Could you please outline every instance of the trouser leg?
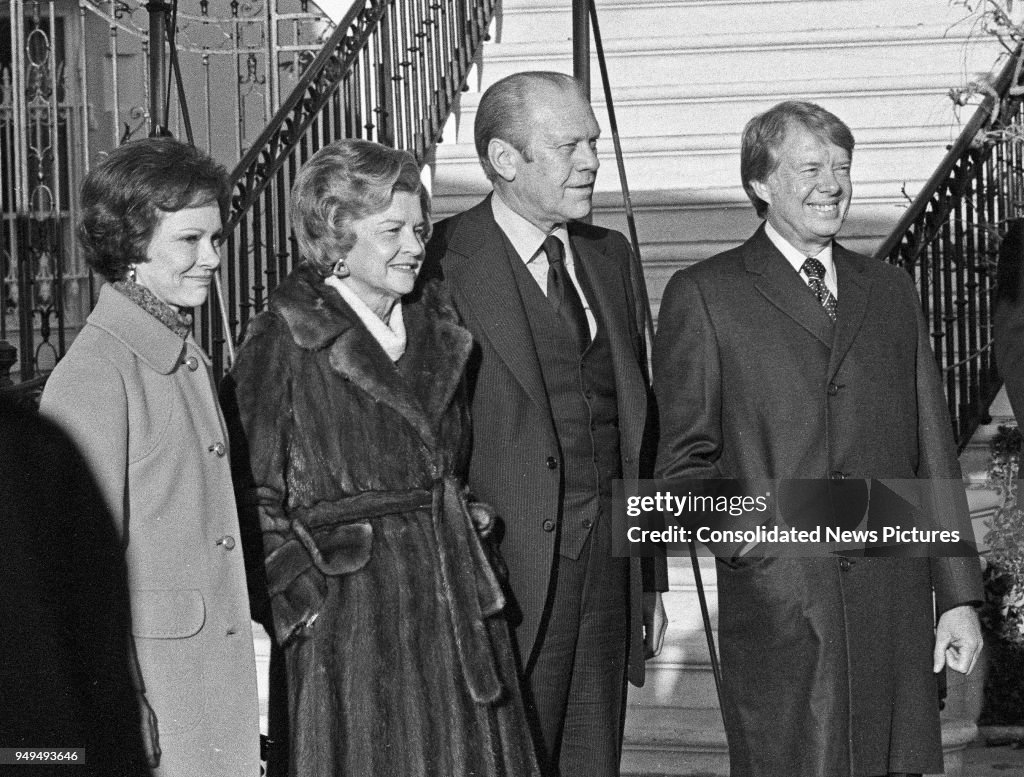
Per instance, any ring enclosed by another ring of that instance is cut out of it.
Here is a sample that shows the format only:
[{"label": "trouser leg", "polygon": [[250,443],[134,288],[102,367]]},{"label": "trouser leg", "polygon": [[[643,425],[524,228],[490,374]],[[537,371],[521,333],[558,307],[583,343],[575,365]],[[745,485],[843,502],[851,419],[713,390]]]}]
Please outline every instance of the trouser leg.
[{"label": "trouser leg", "polygon": [[567,777],[618,777],[628,644],[628,560],[611,558],[611,522],[600,519],[578,559],[558,557],[552,610],[540,651],[527,679],[528,701],[539,735],[546,774]]}]

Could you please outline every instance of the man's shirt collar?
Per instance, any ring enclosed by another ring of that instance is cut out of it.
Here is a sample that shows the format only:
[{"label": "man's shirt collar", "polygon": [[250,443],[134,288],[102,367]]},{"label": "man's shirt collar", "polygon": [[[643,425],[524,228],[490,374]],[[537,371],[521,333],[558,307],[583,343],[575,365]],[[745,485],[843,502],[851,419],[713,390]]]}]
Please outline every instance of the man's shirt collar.
[{"label": "man's shirt collar", "polygon": [[[501,198],[496,189],[491,199],[492,212],[496,222],[512,244],[519,256],[525,263],[529,263],[535,258],[548,234],[511,209]],[[567,229],[564,224],[558,224],[550,233],[561,240],[565,249],[567,263],[571,262],[571,253]]]},{"label": "man's shirt collar", "polygon": [[[808,256],[795,247],[779,234],[777,230],[766,219],[765,224],[765,231],[766,235],[776,248],[780,251],[787,261],[806,283],[808,279],[800,270]],[[837,297],[837,276],[833,259],[833,243],[831,242],[814,257],[819,260],[826,269],[825,280],[826,287]]]}]

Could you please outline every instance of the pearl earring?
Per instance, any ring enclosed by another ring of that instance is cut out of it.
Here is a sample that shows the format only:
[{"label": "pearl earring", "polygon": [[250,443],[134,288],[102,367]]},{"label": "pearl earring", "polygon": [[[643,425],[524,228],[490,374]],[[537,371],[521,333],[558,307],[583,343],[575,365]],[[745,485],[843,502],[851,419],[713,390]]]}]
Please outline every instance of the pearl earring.
[{"label": "pearl earring", "polygon": [[128,273],[127,278],[128,282],[132,283],[136,283],[136,264],[130,264],[128,268]]},{"label": "pearl earring", "polygon": [[350,276],[350,272],[345,263],[344,259],[342,259],[337,261],[332,270],[332,274],[340,279]]}]

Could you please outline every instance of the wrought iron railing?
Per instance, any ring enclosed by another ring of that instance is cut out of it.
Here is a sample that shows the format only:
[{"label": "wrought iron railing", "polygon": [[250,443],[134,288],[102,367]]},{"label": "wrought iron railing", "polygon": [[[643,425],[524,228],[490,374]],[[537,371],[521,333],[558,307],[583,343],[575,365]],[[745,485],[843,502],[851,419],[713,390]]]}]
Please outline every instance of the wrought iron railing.
[{"label": "wrought iron railing", "polygon": [[148,134],[155,118],[161,118],[174,135],[185,138],[183,104],[175,91],[168,115],[154,117],[151,89],[151,61],[166,60],[165,45],[151,42],[149,24],[154,13],[166,13],[168,26],[174,19],[176,56],[185,74],[184,96],[190,104],[196,143],[227,164],[239,159],[274,115],[280,93],[288,93],[334,29],[331,19],[307,0],[268,0],[258,3],[181,1],[180,13],[170,14],[171,3],[137,0],[0,0],[0,391],[31,392],[66,351],[94,304],[101,280],[91,276],[73,234],[79,215],[77,194],[88,168],[119,143]]},{"label": "wrought iron railing", "polygon": [[220,274],[224,282],[227,334],[215,304],[200,323],[203,344],[210,353],[218,376],[223,370],[226,339],[238,342],[252,316],[264,307],[269,292],[290,271],[297,255],[288,212],[291,185],[300,166],[323,145],[342,137],[362,137],[411,151],[422,164],[428,161],[456,98],[483,43],[497,0],[358,0],[349,11],[258,140],[231,173],[235,197],[225,228],[227,264]]},{"label": "wrought iron railing", "polygon": [[1024,95],[1015,93],[1020,82],[1019,49],[992,83],[993,88],[891,234],[876,252],[877,257],[905,268],[915,279],[941,371],[957,443],[962,451],[981,422],[987,418],[988,409],[1001,385],[992,352],[991,303],[996,274],[999,243],[1008,221],[1024,213],[1024,150],[1021,146],[1024,123]]}]

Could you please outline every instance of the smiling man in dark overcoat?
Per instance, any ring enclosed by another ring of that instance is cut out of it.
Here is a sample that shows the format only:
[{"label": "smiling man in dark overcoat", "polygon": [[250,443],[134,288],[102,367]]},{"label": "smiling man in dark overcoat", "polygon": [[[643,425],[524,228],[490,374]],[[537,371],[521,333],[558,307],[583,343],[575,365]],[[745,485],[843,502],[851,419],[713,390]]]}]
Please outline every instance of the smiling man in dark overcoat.
[{"label": "smiling man in dark overcoat", "polygon": [[[765,223],[742,245],[677,273],[664,291],[654,353],[654,385],[662,421],[657,467],[659,477],[952,479],[956,486],[932,518],[941,525],[970,533],[959,465],[938,373],[912,278],[905,271],[847,250],[834,240],[847,214],[851,196],[852,133],[840,119],[812,103],[786,102],[749,121],[742,138],[741,173],[745,190]],[[760,558],[755,549],[747,555],[720,559],[717,566],[724,711],[733,777],[857,777],[943,771],[936,674],[946,666],[968,673],[980,650],[980,631],[973,606],[982,596],[977,558]]]}]

